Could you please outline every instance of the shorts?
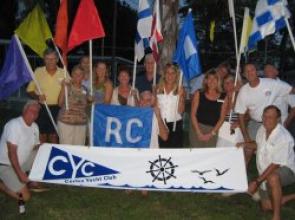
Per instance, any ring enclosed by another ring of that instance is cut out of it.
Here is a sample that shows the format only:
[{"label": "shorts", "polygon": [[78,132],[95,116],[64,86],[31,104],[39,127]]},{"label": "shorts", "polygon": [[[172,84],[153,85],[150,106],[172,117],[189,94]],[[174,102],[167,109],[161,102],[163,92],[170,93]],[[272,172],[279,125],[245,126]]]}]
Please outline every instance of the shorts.
[{"label": "shorts", "polygon": [[[20,181],[13,168],[11,165],[1,164],[0,165],[0,179],[4,184],[4,185],[12,191],[14,192],[18,192],[26,186],[26,184]],[[35,150],[33,150],[28,159],[21,167],[21,169],[25,172],[26,172],[30,171],[34,161],[37,151]]]},{"label": "shorts", "polygon": [[1,163],[0,168],[0,179],[5,185],[8,188],[12,191],[14,192],[18,192],[25,187],[25,183],[20,182],[20,181],[15,172],[12,166],[6,165],[2,165]]},{"label": "shorts", "polygon": [[[295,183],[295,174],[290,168],[283,166],[285,167],[281,167],[275,172],[278,172],[280,179],[282,188],[284,186],[286,186]],[[266,189],[262,189],[261,185],[259,188],[259,194],[262,200],[269,200],[271,195],[271,192],[269,188],[266,183]]]},{"label": "shorts", "polygon": [[[40,110],[38,119],[36,121],[39,127],[40,134],[49,134],[56,133],[54,126],[53,126],[50,118],[46,109],[45,105],[41,105],[41,109]],[[52,106],[48,106],[50,110],[54,120],[56,122],[57,117],[59,110],[60,109],[58,105],[50,105]]]}]

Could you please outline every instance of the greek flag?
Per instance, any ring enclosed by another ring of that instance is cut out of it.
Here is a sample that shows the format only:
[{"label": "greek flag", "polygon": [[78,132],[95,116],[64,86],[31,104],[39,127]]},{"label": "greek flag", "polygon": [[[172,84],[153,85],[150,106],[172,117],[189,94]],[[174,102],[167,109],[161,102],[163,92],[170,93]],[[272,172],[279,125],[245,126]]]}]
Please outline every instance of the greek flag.
[{"label": "greek flag", "polygon": [[285,19],[290,17],[290,13],[287,7],[287,0],[258,0],[255,11],[255,16],[253,20],[253,24],[251,33],[249,38],[248,47],[249,49],[253,49],[258,41],[265,38],[267,36],[272,34],[286,26]]},{"label": "greek flag", "polygon": [[198,42],[197,41],[195,34],[194,26],[193,23],[192,14],[193,13],[189,12],[185,19],[182,27],[179,33],[176,51],[174,55],[174,62],[176,62],[180,67],[187,81],[189,81],[196,76],[200,75],[201,73],[201,66],[199,57],[199,53],[197,49]]},{"label": "greek flag", "polygon": [[138,11],[138,15],[137,30],[135,40],[135,53],[137,57],[138,63],[144,57],[145,53],[145,48],[148,48],[150,43],[149,40],[151,36],[152,22],[152,13],[148,0],[140,0],[139,3]]}]

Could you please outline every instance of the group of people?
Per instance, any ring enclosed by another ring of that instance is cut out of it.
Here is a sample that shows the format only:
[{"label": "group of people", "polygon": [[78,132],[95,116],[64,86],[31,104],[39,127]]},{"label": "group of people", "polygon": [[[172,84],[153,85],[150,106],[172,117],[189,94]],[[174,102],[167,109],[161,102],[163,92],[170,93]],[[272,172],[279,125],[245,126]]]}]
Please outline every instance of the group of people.
[{"label": "group of people", "polygon": [[[72,68],[70,76],[57,66],[58,58],[55,51],[49,49],[44,52],[45,67],[36,68],[35,77],[39,85],[33,81],[27,86],[27,91],[36,101],[29,101],[24,107],[22,116],[8,122],[4,128],[0,144],[0,189],[17,199],[20,193],[26,200],[30,196],[29,187],[38,185],[29,181],[26,172],[40,143],[49,142],[58,144],[58,136],[60,144],[85,145],[86,142],[91,103],[135,106],[140,107],[152,107],[154,111],[151,147],[170,148],[182,148],[184,140],[183,131],[183,114],[185,110],[187,96],[184,87],[180,84],[181,76],[178,66],[171,64],[166,64],[161,75],[154,75],[155,60],[151,54],[146,54],[144,62],[145,71],[137,76],[135,86],[130,84],[131,76],[128,68],[120,68],[118,74],[118,85],[115,87],[109,77],[109,72],[107,64],[101,61],[95,64],[94,70],[93,84],[90,84],[89,75],[90,69],[88,56],[81,57],[80,63]],[[189,139],[189,146],[194,148],[209,147],[244,147],[246,165],[256,153],[257,165],[259,176],[249,184],[249,193],[253,194],[258,190],[261,196],[263,209],[273,209],[273,219],[280,219],[280,209],[281,205],[295,198],[295,194],[282,196],[282,185],[295,183],[295,168],[294,141],[287,129],[295,114],[295,96],[291,94],[295,91],[290,85],[278,79],[278,70],[271,64],[265,65],[264,72],[265,78],[259,78],[255,64],[249,63],[244,66],[243,72],[247,82],[240,80],[235,81],[228,64],[222,63],[217,68],[209,70],[197,78],[192,88],[191,99]],[[45,103],[50,107],[53,118],[57,120],[58,134],[48,115]],[[38,91],[37,86],[41,87],[42,95]],[[38,126],[34,123],[35,119]]]}]

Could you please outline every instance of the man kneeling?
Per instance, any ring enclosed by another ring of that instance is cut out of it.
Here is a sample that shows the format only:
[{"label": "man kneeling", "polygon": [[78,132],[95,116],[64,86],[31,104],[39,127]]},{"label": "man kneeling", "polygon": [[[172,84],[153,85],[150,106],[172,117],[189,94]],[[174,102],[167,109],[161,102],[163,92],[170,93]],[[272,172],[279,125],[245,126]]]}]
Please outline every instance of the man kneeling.
[{"label": "man kneeling", "polygon": [[259,175],[255,180],[249,183],[248,193],[253,194],[258,190],[261,198],[261,203],[263,210],[273,210],[273,220],[279,220],[280,218],[281,206],[287,202],[295,199],[295,194],[282,196],[282,186],[289,185],[295,182],[295,166],[294,143],[293,136],[279,123],[281,114],[279,109],[276,106],[272,105],[264,109],[262,118],[263,124],[258,130],[256,138],[256,142],[245,147],[251,147],[257,150],[256,155],[256,162]]},{"label": "man kneeling", "polygon": [[30,100],[25,105],[23,109],[22,116],[12,119],[8,122],[6,124],[3,131],[0,142],[0,190],[3,191],[12,197],[18,200],[21,195],[24,201],[29,200],[31,195],[28,187],[37,187],[37,184],[29,181],[27,173],[31,168],[38,148],[40,144],[39,139],[39,130],[37,125],[35,122],[39,114],[40,106],[37,101]]}]

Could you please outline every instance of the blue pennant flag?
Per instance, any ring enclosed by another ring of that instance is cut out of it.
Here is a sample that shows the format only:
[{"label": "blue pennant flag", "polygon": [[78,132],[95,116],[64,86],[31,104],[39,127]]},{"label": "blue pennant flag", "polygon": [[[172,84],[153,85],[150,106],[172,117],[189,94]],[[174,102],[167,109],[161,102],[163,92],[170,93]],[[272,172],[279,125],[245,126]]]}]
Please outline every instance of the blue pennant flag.
[{"label": "blue pennant flag", "polygon": [[49,157],[45,172],[42,180],[70,179],[74,179],[76,178],[102,176],[120,173],[117,171],[81,157],[80,155],[74,155],[68,152],[55,147],[52,147]]},{"label": "blue pennant flag", "polygon": [[8,97],[18,90],[23,84],[32,80],[32,78],[30,74],[30,69],[29,64],[25,61],[28,61],[24,57],[23,51],[19,41],[16,36],[13,36],[8,47],[8,48],[5,59],[2,69],[0,73],[0,100],[4,99]]},{"label": "blue pennant flag", "polygon": [[176,51],[174,55],[174,62],[176,62],[180,67],[180,68],[183,72],[184,76],[187,81],[189,81],[196,76],[200,75],[201,73],[201,66],[199,57],[198,46],[197,38],[196,37],[193,22],[192,14],[190,11],[186,17],[185,17],[183,25],[179,33]]},{"label": "blue pennant flag", "polygon": [[133,107],[114,105],[104,105],[100,104],[95,106],[94,110],[93,119],[93,146],[114,147],[126,147],[145,148],[149,148],[151,139],[152,130],[153,112],[152,108],[143,108]]},{"label": "blue pennant flag", "polygon": [[287,7],[287,0],[258,0],[255,11],[255,16],[253,20],[252,30],[250,36],[249,35],[248,47],[250,50],[254,48],[257,42],[285,27],[286,26],[285,17],[287,20],[290,16],[290,13]]},{"label": "blue pennant flag", "polygon": [[151,36],[152,24],[152,13],[148,0],[140,0],[139,3],[138,9],[138,13],[137,30],[135,40],[135,53],[137,57],[138,62],[140,62],[144,56],[145,54],[145,49],[150,47],[149,46],[150,42],[149,41]]}]

